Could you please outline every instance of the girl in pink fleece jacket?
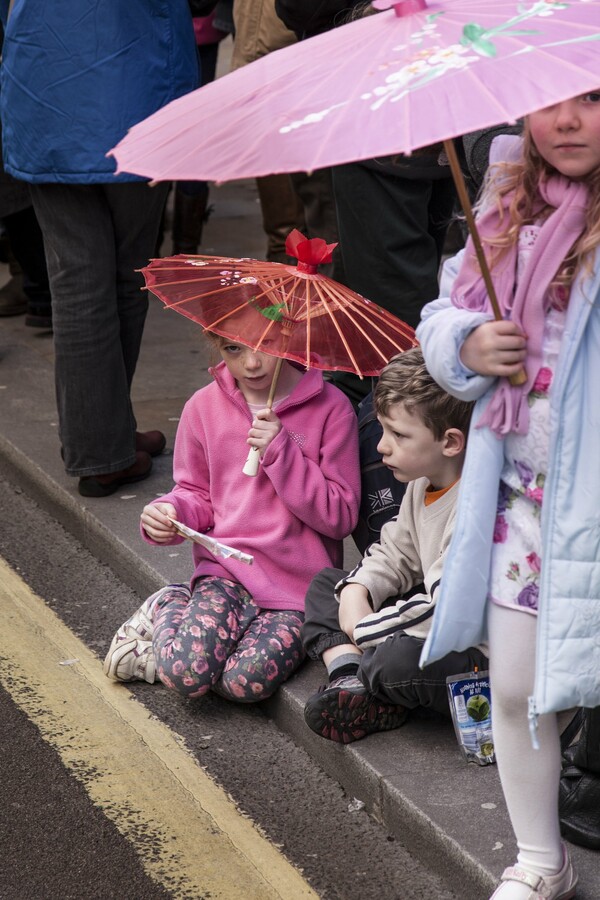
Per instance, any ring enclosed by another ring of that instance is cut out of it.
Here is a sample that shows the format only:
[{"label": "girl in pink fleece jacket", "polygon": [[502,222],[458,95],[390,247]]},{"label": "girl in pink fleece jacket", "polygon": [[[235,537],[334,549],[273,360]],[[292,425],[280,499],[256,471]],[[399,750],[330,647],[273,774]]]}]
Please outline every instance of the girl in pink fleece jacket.
[{"label": "girl in pink fleece jacket", "polygon": [[[265,408],[277,358],[219,338],[216,342],[224,361],[211,371],[215,381],[192,396],[184,408],[174,444],[174,490],[144,508],[141,517],[142,536],[151,543],[173,545],[184,540],[176,533],[172,518],[255,557],[252,566],[233,558],[217,558],[197,543],[193,548],[195,568],[190,585],[170,585],[150,597],[116,633],[105,661],[104,672],[114,680],[159,680],[188,697],[199,697],[211,690],[238,702],[254,702],[267,698],[290,676],[304,658],[300,635],[306,589],[313,575],[325,567],[342,565],[342,539],[352,531],[357,521],[360,485],[358,450],[357,419],[349,400],[316,370],[302,371],[284,360],[272,409]],[[252,479],[242,473],[249,445],[261,455],[258,475]]]}]

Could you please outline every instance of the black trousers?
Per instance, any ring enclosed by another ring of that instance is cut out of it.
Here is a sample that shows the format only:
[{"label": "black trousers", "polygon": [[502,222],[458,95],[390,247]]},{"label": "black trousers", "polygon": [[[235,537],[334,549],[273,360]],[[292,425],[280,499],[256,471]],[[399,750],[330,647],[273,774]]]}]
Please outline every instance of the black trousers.
[{"label": "black trousers", "polygon": [[[488,660],[480,650],[473,648],[460,652],[454,652],[424,668],[419,668],[419,661],[424,641],[400,631],[375,647],[366,649],[360,659],[358,677],[368,690],[383,701],[411,709],[421,707],[432,710],[446,716],[450,715],[446,683],[447,676],[473,671],[476,666],[479,671],[487,669]],[[305,620],[302,630],[303,643],[310,658],[319,659],[326,649],[352,642],[339,628],[338,603],[334,596],[334,586],[348,573],[340,569],[327,568],[318,573],[309,585],[305,607]],[[398,598],[389,598],[391,603]]]},{"label": "black trousers", "polygon": [[24,209],[5,217],[3,221],[9,240],[11,249],[23,273],[23,290],[30,302],[45,307],[49,314],[51,305],[51,297],[47,270],[43,237],[33,206],[31,205]]},{"label": "black trousers", "polygon": [[[448,169],[442,170],[437,164],[424,166],[431,158],[408,161],[404,166],[395,166],[387,159],[345,164],[332,169],[344,283],[355,291],[388,310],[413,327],[419,325],[421,308],[438,296],[438,272],[446,231],[451,218],[456,194]],[[361,380],[353,374],[335,373],[333,380],[356,405],[371,389],[370,379]],[[417,167],[419,161],[423,162],[423,170]]]}]

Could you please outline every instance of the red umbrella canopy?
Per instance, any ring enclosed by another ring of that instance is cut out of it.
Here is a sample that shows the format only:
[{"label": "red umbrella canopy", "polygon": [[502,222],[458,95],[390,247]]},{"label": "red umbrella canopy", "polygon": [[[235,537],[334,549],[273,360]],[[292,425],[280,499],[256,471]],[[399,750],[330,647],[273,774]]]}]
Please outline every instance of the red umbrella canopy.
[{"label": "red umbrella canopy", "polygon": [[205,330],[275,356],[295,361],[307,368],[350,371],[360,376],[377,376],[391,357],[417,344],[413,329],[389,312],[330,278],[318,273],[318,264],[330,261],[334,245],[317,238],[308,240],[296,230],[290,234],[286,243],[287,252],[298,259],[297,267],[246,258],[182,255],[153,260],[142,270],[147,288],[172,309],[200,324]]}]

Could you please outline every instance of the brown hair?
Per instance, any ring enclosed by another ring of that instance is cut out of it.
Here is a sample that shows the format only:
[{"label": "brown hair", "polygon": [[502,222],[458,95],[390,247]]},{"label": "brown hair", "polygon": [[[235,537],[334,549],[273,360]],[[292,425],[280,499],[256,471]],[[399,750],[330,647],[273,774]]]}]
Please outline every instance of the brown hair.
[{"label": "brown hair", "polygon": [[474,403],[456,399],[442,389],[433,379],[426,368],[420,348],[414,348],[392,358],[382,371],[374,391],[374,406],[378,415],[386,415],[391,406],[401,403],[410,414],[419,415],[425,425],[434,435],[437,440],[441,440],[448,428],[458,428],[466,437]]},{"label": "brown hair", "polygon": [[229,339],[222,336],[216,333],[207,330],[203,330],[203,335],[206,340],[214,347],[220,349],[228,343],[237,343],[233,339]]}]

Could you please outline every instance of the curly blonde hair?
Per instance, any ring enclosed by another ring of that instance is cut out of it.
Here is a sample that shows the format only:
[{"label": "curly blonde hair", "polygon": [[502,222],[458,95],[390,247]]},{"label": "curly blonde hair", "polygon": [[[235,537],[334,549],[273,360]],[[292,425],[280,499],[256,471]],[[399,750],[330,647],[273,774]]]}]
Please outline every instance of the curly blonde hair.
[{"label": "curly blonde hair", "polygon": [[[552,213],[554,208],[544,203],[539,190],[539,183],[557,172],[539,153],[532,139],[529,126],[526,119],[523,137],[523,153],[521,162],[497,163],[490,166],[482,194],[483,202],[495,194],[503,228],[496,236],[486,239],[486,243],[495,250],[490,261],[493,268],[502,257],[504,252],[518,241],[519,230],[524,226],[544,220]],[[591,270],[591,254],[600,244],[600,166],[585,179],[589,192],[585,228],[568,253],[565,259],[560,262],[553,286],[561,286],[568,291],[578,271],[583,266]],[[503,198],[512,191],[513,195],[507,208],[503,208]],[[477,208],[482,206],[481,200]]]},{"label": "curly blonde hair", "polygon": [[436,383],[426,368],[421,349],[413,348],[394,357],[381,372],[373,395],[375,411],[379,415],[386,415],[393,405],[401,403],[410,414],[418,415],[437,440],[441,440],[448,428],[458,428],[466,437],[474,404],[451,396]]}]

